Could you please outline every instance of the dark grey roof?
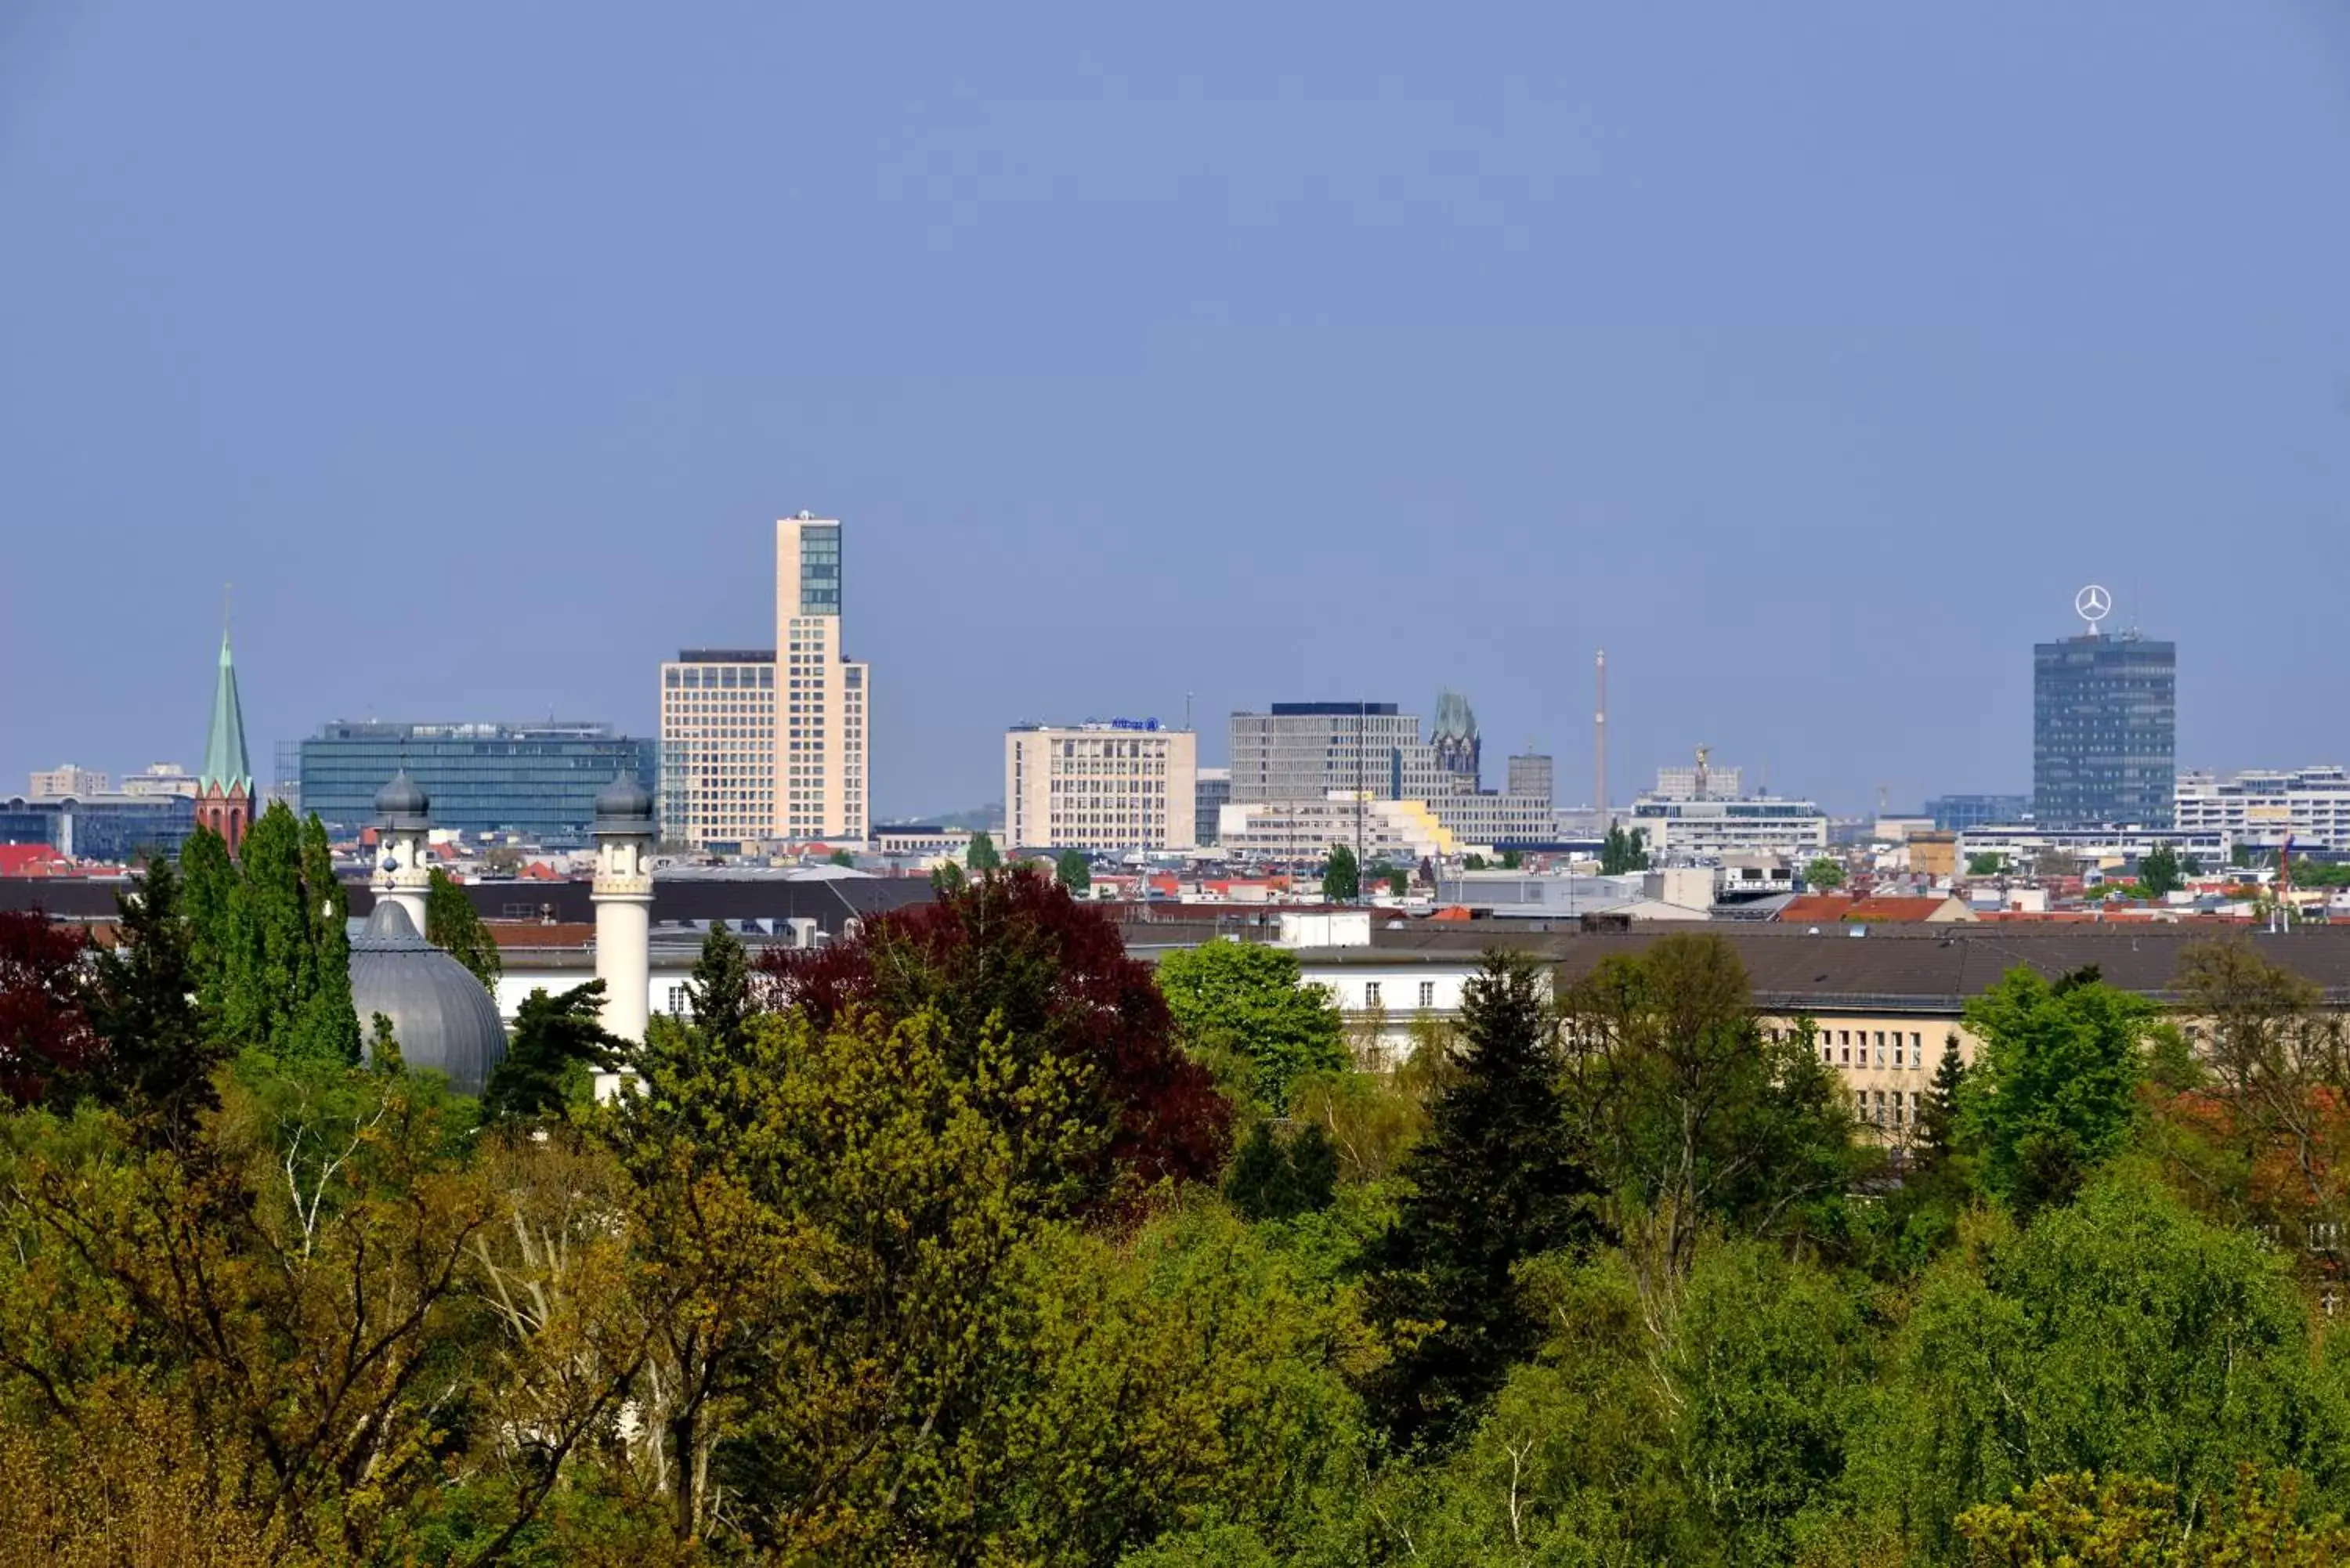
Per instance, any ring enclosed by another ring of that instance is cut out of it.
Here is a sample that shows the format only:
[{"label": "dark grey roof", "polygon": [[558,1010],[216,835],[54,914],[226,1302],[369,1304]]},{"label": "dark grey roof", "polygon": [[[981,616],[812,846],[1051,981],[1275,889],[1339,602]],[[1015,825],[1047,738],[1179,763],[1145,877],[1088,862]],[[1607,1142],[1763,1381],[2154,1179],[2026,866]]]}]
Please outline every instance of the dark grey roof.
[{"label": "dark grey roof", "polygon": [[430,799],[421,785],[402,766],[374,797],[373,805],[382,826],[392,829],[412,829],[429,826]]},{"label": "dark grey roof", "polygon": [[[656,925],[712,920],[814,919],[822,930],[837,936],[848,919],[866,919],[910,905],[932,903],[937,896],[927,877],[855,877],[795,881],[779,876],[745,874],[737,876],[655,876],[651,918]],[[484,919],[547,918],[565,923],[591,923],[595,918],[591,883],[585,879],[556,881],[473,880],[460,887]],[[365,881],[344,884],[350,909],[359,915],[375,908],[376,895]],[[109,919],[114,912],[109,887],[101,896],[85,900]],[[46,885],[63,888],[71,884],[61,879]]]},{"label": "dark grey roof", "polygon": [[353,1002],[363,1040],[371,1053],[377,1013],[389,1018],[404,1063],[411,1070],[436,1070],[445,1075],[457,1092],[478,1096],[506,1050],[506,1037],[494,1000],[469,971],[418,934],[401,905],[390,899],[380,902],[350,942],[350,971]]},{"label": "dark grey roof", "polygon": [[[1612,956],[1638,954],[1657,941],[1678,934],[1720,937],[1740,955],[1757,1006],[1772,1013],[1857,1012],[1950,1015],[1989,990],[2012,968],[2029,968],[2049,980],[2093,965],[2107,983],[2160,1001],[2173,1001],[2182,956],[2190,946],[2217,941],[2242,942],[2261,957],[2318,985],[2333,1006],[2350,1008],[2350,926],[2309,926],[2286,933],[2213,926],[1965,923],[1856,928],[1756,925],[1735,922],[1661,922],[1618,931],[1542,931],[1527,920],[1375,926],[1369,947],[1303,950],[1298,957],[1315,965],[1359,966],[1459,963],[1494,947],[1523,951],[1557,965],[1560,980],[1572,984]],[[1131,953],[1149,959],[1224,934],[1201,924],[1168,922],[1121,927]]]},{"label": "dark grey roof", "polygon": [[635,776],[624,772],[599,792],[595,800],[596,818],[591,831],[598,835],[650,835],[653,832],[654,803],[652,795]]}]

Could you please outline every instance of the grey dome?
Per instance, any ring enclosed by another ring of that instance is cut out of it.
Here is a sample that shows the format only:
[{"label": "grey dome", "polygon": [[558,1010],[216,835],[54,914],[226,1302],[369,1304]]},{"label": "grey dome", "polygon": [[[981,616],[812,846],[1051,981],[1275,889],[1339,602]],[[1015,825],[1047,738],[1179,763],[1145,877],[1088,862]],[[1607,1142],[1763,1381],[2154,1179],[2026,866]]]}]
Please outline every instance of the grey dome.
[{"label": "grey dome", "polygon": [[457,961],[419,935],[403,907],[387,898],[379,902],[362,928],[350,940],[350,973],[353,1001],[364,1045],[371,1050],[376,1013],[388,1016],[404,1063],[410,1070],[436,1070],[445,1075],[457,1093],[478,1096],[506,1052],[506,1037],[495,1003],[483,985]]},{"label": "grey dome", "polygon": [[396,829],[429,826],[430,800],[424,790],[403,767],[393,777],[374,797],[374,807],[384,826]]},{"label": "grey dome", "polygon": [[632,774],[623,772],[601,791],[595,799],[596,820],[593,830],[596,834],[649,835],[653,831],[654,798]]}]

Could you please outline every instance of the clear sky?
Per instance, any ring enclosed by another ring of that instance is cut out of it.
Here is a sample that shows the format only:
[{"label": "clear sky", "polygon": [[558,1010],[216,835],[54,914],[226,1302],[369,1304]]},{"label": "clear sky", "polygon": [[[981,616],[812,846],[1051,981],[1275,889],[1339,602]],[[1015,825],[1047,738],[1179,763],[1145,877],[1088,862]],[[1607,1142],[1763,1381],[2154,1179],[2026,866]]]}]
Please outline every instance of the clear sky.
[{"label": "clear sky", "polygon": [[2031,641],[2068,632],[2073,589],[2097,578],[2147,632],[2179,641],[2181,763],[2229,767],[2350,758],[2350,10],[2339,0],[2046,0],[1103,5],[209,5],[0,1],[0,793],[35,766],[199,760],[225,578],[236,581],[235,636],[255,760],[328,718],[590,717],[650,730],[660,659],[681,645],[770,642],[772,518],[804,507],[846,520],[849,651],[875,664],[877,810],[938,811],[1001,795],[1001,728],[1017,719],[1198,713],[1218,757],[1225,711],[1283,699],[1392,699],[1431,714],[1440,684],[1472,698],[1490,761],[1532,739],[1557,753],[1563,799],[1589,795],[1592,650],[1609,650],[1616,797],[1696,744],[1840,808],[2029,784]]}]

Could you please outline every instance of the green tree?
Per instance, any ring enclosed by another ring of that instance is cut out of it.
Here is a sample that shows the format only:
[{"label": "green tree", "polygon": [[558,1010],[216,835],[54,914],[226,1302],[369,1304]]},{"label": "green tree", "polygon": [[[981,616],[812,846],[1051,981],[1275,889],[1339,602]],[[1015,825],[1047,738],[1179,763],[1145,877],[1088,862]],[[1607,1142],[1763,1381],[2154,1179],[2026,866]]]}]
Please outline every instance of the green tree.
[{"label": "green tree", "polygon": [[1846,886],[1846,875],[1843,865],[1834,858],[1823,856],[1814,857],[1805,865],[1803,879],[1809,888],[1824,890],[1836,889]]},{"label": "green tree", "polygon": [[1551,1329],[1538,1356],[1513,1368],[1485,1417],[1442,1462],[1385,1466],[1368,1500],[1373,1515],[1389,1521],[1388,1562],[1478,1565],[1718,1563],[1727,1561],[1706,1532],[1707,1511],[1698,1501],[1676,1454],[1673,1408],[1638,1293],[1619,1259],[1604,1251],[1586,1262],[1558,1252],[1521,1265],[1530,1304]]},{"label": "green tree", "polygon": [[[1082,1089],[1066,1064],[1050,1056],[1019,1057],[999,1024],[951,1052],[943,1020],[928,1011],[893,1023],[868,1010],[822,1028],[805,1012],[758,1016],[731,1061],[691,1047],[645,1051],[640,1086],[623,1096],[612,1130],[639,1193],[635,1208],[648,1282],[677,1293],[642,1417],[669,1481],[677,1536],[690,1540],[709,1527],[712,1491],[722,1488],[754,1544],[785,1553],[873,1560],[894,1533],[911,1560],[935,1560],[904,1535],[953,1529],[955,1473],[988,1406],[982,1366],[1004,1326],[993,1303],[1010,1258],[1055,1207],[1047,1188],[1091,1135],[1076,1106]],[[975,1070],[966,1077],[953,1059],[966,1052]]]},{"label": "green tree", "polygon": [[349,986],[346,897],[335,876],[325,830],[315,816],[300,824],[283,802],[275,802],[252,824],[234,864],[201,833],[190,841],[188,908],[194,929],[191,952],[198,967],[198,988],[226,1042],[235,1049],[254,1048],[284,1059],[351,1064],[359,1059],[359,1033]]},{"label": "green tree", "polygon": [[106,1045],[93,1086],[102,1100],[151,1127],[161,1141],[180,1146],[192,1134],[198,1116],[220,1103],[211,1076],[227,1055],[202,1012],[192,952],[193,930],[183,907],[182,886],[170,860],[157,857],[117,897],[118,924],[114,945],[93,959],[86,1010]]},{"label": "green tree", "polygon": [[1620,824],[1610,826],[1603,841],[1599,867],[1603,875],[1621,875],[1647,869],[1649,864],[1646,845],[1646,832],[1644,828],[1625,829]]},{"label": "green tree", "polygon": [[1482,871],[1489,868],[1489,863],[1483,855],[1472,852],[1464,856],[1462,861],[1462,870],[1467,871]]},{"label": "green tree", "polygon": [[990,835],[983,830],[972,833],[966,853],[965,863],[971,871],[983,873],[1001,869],[1003,862],[1001,854]]},{"label": "green tree", "polygon": [[1950,1158],[1957,1148],[1957,1118],[1967,1073],[1956,1032],[1947,1033],[1937,1070],[1919,1105],[1917,1118],[1918,1136],[1916,1153],[1920,1168],[1936,1168]]},{"label": "green tree", "polygon": [[1555,1029],[1538,966],[1523,953],[1493,952],[1464,990],[1461,1027],[1466,1043],[1454,1075],[1433,1105],[1428,1134],[1409,1156],[1403,1173],[1410,1188],[1394,1224],[1367,1251],[1366,1310],[1392,1343],[1391,1359],[1373,1376],[1367,1397],[1387,1429],[1404,1446],[1449,1444],[1463,1431],[1541,1335],[1514,1270],[1524,1258],[1595,1239],[1597,1183],[1570,1136],[1559,1089]]},{"label": "green tree", "polygon": [[2271,1482],[2251,1470],[2240,1478],[2232,1493],[2210,1501],[2182,1498],[2175,1487],[2146,1478],[2125,1475],[2064,1474],[2044,1478],[2004,1502],[1981,1504],[1960,1516],[1956,1526],[1977,1568],[2231,1568],[2256,1563],[2270,1568],[2327,1568],[2350,1559],[2350,1532],[2337,1518],[2306,1520],[2299,1474],[2288,1470]]},{"label": "green tree", "polygon": [[1508,870],[1517,870],[1523,867],[1523,854],[1517,849],[1505,849],[1501,852],[1500,860],[1502,868]]},{"label": "green tree", "polygon": [[199,1008],[220,1027],[224,1021],[230,956],[234,947],[234,907],[239,877],[224,839],[210,828],[201,826],[182,844],[180,864],[183,897],[181,901],[189,923],[191,961],[195,975]]},{"label": "green tree", "polygon": [[2138,884],[2148,897],[2158,899],[2184,888],[2185,882],[2179,857],[2168,844],[2158,846],[2141,858],[2138,869]]},{"label": "green tree", "polygon": [[567,1106],[587,1102],[594,1071],[609,1071],[620,1063],[627,1044],[606,1033],[599,1021],[606,983],[598,979],[554,995],[536,988],[519,1008],[514,1037],[506,1054],[491,1074],[481,1100],[485,1122],[538,1122],[561,1116]]},{"label": "green tree", "polygon": [[969,878],[962,867],[950,859],[933,867],[930,880],[934,892],[942,898],[951,897],[960,893],[967,887]]},{"label": "green tree", "polygon": [[[0,1430],[30,1430],[51,1441],[73,1469],[105,1465],[108,1448],[135,1435],[128,1413],[151,1434],[198,1434],[197,1455],[166,1439],[152,1455],[195,1518],[276,1541],[270,1562],[399,1561],[443,1523],[436,1515],[486,1464],[524,1412],[498,1401],[497,1378],[510,1366],[481,1332],[485,1321],[468,1269],[498,1204],[432,1087],[411,1078],[296,1060],[315,1084],[333,1083],[335,1106],[304,1107],[224,1074],[223,1108],[197,1149],[141,1151],[114,1142],[104,1121],[20,1118],[0,1143]],[[502,1474],[523,1484],[472,1490],[477,1547],[500,1555],[499,1538],[535,1513],[592,1417],[609,1423],[620,1386],[608,1378],[588,1422],[556,1423],[542,1407],[528,1420],[538,1461]],[[155,1562],[154,1544],[123,1539],[88,1561]]]},{"label": "green tree", "polygon": [[1351,903],[1361,897],[1361,876],[1357,859],[1352,849],[1343,844],[1333,846],[1327,857],[1322,878],[1322,896],[1327,903]]},{"label": "green tree", "polygon": [[1400,867],[1389,867],[1386,874],[1386,884],[1390,894],[1398,898],[1409,895],[1410,885],[1410,874]]},{"label": "green tree", "polygon": [[723,922],[713,922],[704,940],[686,992],[694,1031],[707,1047],[725,1054],[730,1060],[739,1050],[749,1022],[758,1010],[750,958],[743,941]]},{"label": "green tree", "polygon": [[1263,944],[1220,940],[1170,952],[1157,966],[1156,980],[1186,1050],[1205,1062],[1270,1116],[1287,1114],[1290,1085],[1302,1075],[1342,1070],[1349,1064],[1341,1020],[1327,988],[1305,985],[1295,953]]},{"label": "green tree", "polygon": [[1794,1521],[1842,1481],[1851,1429],[1861,1415],[1868,1385],[1868,1348],[1860,1303],[1846,1283],[1825,1271],[1789,1261],[1782,1249],[1751,1241],[1731,1241],[1701,1251],[1692,1270],[1663,1356],[1680,1473],[1693,1501],[1710,1515],[1727,1562],[1762,1563],[1786,1560]]},{"label": "green tree", "polygon": [[1970,855],[1967,861],[1967,875],[1972,877],[1990,877],[2001,875],[2006,870],[2006,857],[1996,852],[1980,852]]},{"label": "green tree", "polygon": [[2020,965],[1965,1008],[1966,1023],[1982,1047],[1960,1093],[1960,1136],[1982,1150],[1984,1183],[2022,1216],[2069,1199],[2094,1168],[2123,1147],[2130,1129],[2145,1066],[2145,1040],[2157,1011],[2152,1002],[2103,984],[2094,966],[2051,982]]},{"label": "green tree", "polygon": [[1709,1224],[1750,1236],[1783,1236],[1840,1228],[1834,1212],[1857,1168],[1850,1104],[1834,1069],[1823,1064],[1808,1028],[1762,1030],[1755,1018],[1746,972],[1735,950],[1719,936],[1677,933],[1659,939],[1638,955],[1618,954],[1603,961],[1564,998],[1568,1049],[1568,1109],[1611,1195],[1615,1221],[1651,1311],[1661,1321]]},{"label": "green tree", "polygon": [[854,867],[856,861],[855,854],[847,847],[834,849],[827,857],[827,864],[837,867]]},{"label": "green tree", "polygon": [[426,909],[426,940],[447,951],[494,993],[503,970],[501,954],[494,935],[479,916],[463,887],[437,867],[432,869]]},{"label": "green tree", "polygon": [[2345,1415],[2340,1386],[2313,1363],[2308,1314],[2278,1258],[2252,1236],[2199,1221],[2148,1172],[2121,1161],[2095,1179],[2073,1205],[2048,1209],[2026,1230],[1990,1225],[1973,1247],[1954,1252],[1929,1275],[1893,1345],[1851,1479],[1856,1493],[1880,1505],[1936,1558],[1950,1550],[1951,1521],[1971,1505],[1998,1501],[2047,1476],[2076,1471],[2159,1476],[2177,1488],[2183,1508],[2199,1509],[2229,1490],[2238,1464],[2299,1467],[2338,1486]]},{"label": "green tree", "polygon": [[1092,880],[1089,860],[1082,851],[1073,848],[1061,851],[1055,863],[1055,877],[1060,886],[1073,894],[1083,894],[1090,889]]},{"label": "green tree", "polygon": [[1290,1219],[1327,1208],[1334,1198],[1337,1174],[1336,1147],[1318,1124],[1308,1123],[1285,1138],[1277,1135],[1272,1121],[1259,1121],[1241,1144],[1225,1183],[1225,1195],[1243,1216],[1253,1221]]}]

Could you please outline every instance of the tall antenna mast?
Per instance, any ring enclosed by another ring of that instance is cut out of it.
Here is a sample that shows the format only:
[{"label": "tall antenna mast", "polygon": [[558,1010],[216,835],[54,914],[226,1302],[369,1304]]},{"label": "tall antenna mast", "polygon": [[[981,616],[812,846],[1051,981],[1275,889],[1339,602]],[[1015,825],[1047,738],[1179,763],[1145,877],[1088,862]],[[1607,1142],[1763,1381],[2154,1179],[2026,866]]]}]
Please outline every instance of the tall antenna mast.
[{"label": "tall antenna mast", "polygon": [[1607,704],[1606,658],[1604,649],[1597,651],[1596,659],[1596,704],[1595,730],[1595,792],[1599,830],[1603,836],[1612,826],[1608,807],[1608,789],[1606,744]]},{"label": "tall antenna mast", "polygon": [[1356,902],[1362,902],[1361,875],[1364,852],[1365,774],[1367,763],[1367,701],[1358,696],[1357,727],[1356,751],[1355,855],[1357,881]]}]

